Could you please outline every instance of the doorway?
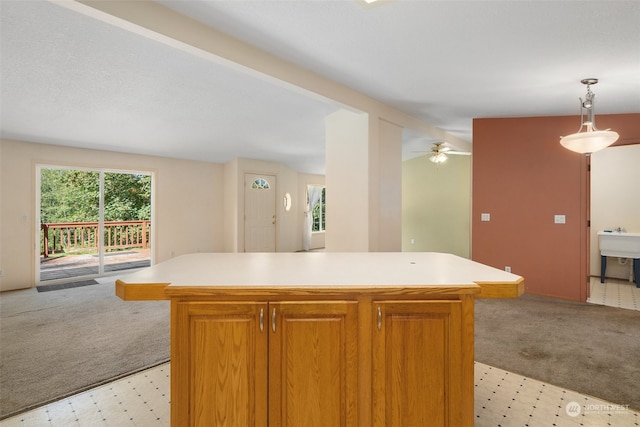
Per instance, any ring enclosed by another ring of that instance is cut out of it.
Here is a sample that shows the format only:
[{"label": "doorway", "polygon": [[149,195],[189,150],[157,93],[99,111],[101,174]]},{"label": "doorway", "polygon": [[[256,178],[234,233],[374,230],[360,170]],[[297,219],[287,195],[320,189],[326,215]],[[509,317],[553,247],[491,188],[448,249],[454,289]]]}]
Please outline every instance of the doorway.
[{"label": "doorway", "polygon": [[609,257],[606,266],[606,276],[604,284],[600,282],[601,255],[599,249],[599,241],[598,232],[607,230],[634,233],[640,232],[640,200],[637,196],[640,192],[640,170],[637,166],[640,159],[640,144],[615,145],[591,154],[590,165],[589,197],[591,202],[589,208],[591,227],[589,235],[590,249],[588,255],[590,259],[589,283],[590,293],[587,302],[629,309],[639,309],[640,292],[633,280],[633,260],[629,258]]},{"label": "doorway", "polygon": [[51,284],[56,282],[97,277],[113,272],[149,266],[151,262],[151,238],[152,174],[147,172],[86,169],[39,165],[37,169],[37,203],[36,213],[40,227],[37,239],[39,250],[36,263],[36,276],[41,284]]},{"label": "doorway", "polygon": [[245,252],[276,252],[276,224],[277,220],[276,211],[276,177],[272,175],[254,174],[245,174],[244,185],[245,190],[244,205],[244,248]]}]

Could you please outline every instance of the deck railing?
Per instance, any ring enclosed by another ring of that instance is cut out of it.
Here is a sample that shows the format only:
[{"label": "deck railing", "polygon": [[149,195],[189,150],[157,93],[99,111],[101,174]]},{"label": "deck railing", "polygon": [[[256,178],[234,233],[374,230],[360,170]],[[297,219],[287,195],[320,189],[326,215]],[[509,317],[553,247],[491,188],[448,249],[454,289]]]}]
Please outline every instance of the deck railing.
[{"label": "deck railing", "polygon": [[[67,223],[41,223],[41,256],[47,257],[52,254],[96,250],[97,252],[100,243],[99,239],[98,222],[71,222]],[[104,250],[131,248],[141,248],[145,249],[150,247],[150,221],[146,220],[137,221],[104,221]]]}]

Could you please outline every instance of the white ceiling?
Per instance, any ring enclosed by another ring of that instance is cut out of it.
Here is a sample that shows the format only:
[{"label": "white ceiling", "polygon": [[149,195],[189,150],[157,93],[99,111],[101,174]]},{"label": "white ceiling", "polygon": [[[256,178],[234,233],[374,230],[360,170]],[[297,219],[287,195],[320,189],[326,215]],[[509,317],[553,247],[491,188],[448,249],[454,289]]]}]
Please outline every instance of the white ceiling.
[{"label": "white ceiling", "polygon": [[[594,88],[597,114],[640,113],[640,1],[464,1],[394,0],[367,7],[362,0],[233,1],[215,0],[159,0],[164,5],[277,56],[383,102],[471,143],[472,118],[562,115],[578,115],[578,98],[585,95],[580,79],[594,76],[601,81]],[[1,138],[219,162],[241,157],[278,161],[300,172],[324,173],[324,117],[341,106],[336,103],[312,97],[153,40],[51,2],[2,0],[0,4],[1,58]],[[426,150],[434,140],[406,131],[405,151]]]}]

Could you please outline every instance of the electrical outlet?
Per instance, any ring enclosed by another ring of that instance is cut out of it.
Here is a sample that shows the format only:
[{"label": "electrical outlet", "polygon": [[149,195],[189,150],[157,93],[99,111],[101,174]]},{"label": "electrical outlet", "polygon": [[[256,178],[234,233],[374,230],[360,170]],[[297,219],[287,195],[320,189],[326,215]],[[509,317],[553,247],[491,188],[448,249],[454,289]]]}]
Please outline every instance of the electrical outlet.
[{"label": "electrical outlet", "polygon": [[411,244],[414,245],[415,243],[415,239],[411,239]]},{"label": "electrical outlet", "polygon": [[481,213],[481,221],[486,222],[490,221],[490,213]]},{"label": "electrical outlet", "polygon": [[554,223],[557,224],[565,224],[566,222],[566,216],[564,215],[554,215]]},{"label": "electrical outlet", "polygon": [[509,266],[505,266],[505,270],[506,272],[511,273],[511,267]]}]

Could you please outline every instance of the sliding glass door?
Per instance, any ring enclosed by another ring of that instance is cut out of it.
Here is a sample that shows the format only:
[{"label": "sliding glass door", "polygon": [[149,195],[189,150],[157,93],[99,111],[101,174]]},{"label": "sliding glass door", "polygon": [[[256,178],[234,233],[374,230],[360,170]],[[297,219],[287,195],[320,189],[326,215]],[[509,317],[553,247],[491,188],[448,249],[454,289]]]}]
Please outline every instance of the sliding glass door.
[{"label": "sliding glass door", "polygon": [[151,242],[151,174],[113,172],[105,172],[104,177],[104,209],[103,218],[104,222],[103,233],[103,264],[105,272],[108,272],[150,266]]},{"label": "sliding glass door", "polygon": [[36,264],[38,281],[50,283],[104,275],[109,272],[142,267],[150,265],[151,243],[151,173],[63,168],[52,166],[39,166],[37,173],[39,177],[37,214],[40,218],[39,249],[39,260]]}]

